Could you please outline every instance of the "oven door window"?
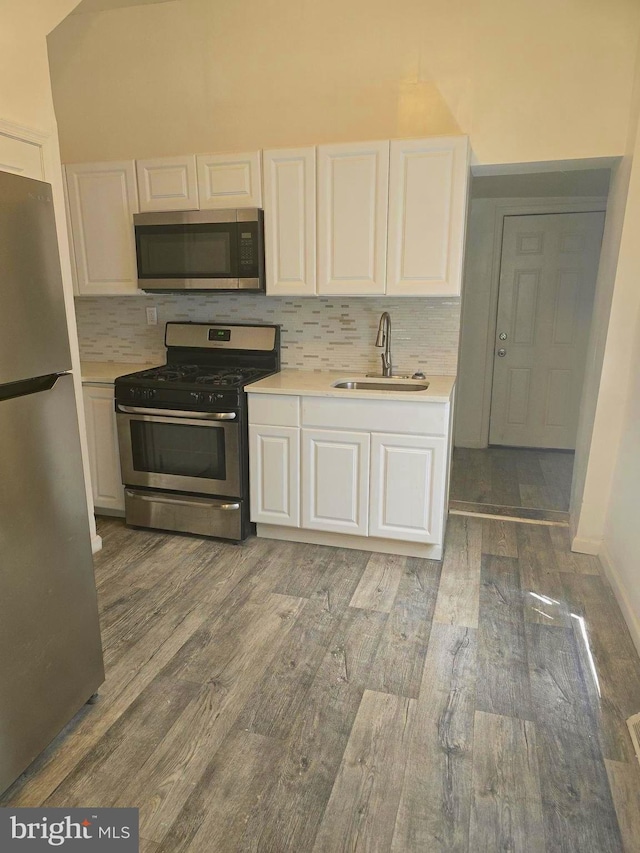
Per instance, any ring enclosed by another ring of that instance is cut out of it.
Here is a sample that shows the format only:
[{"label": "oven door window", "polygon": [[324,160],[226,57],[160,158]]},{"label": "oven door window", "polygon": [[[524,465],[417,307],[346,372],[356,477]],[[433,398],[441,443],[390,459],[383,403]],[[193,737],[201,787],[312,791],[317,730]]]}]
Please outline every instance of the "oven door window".
[{"label": "oven door window", "polygon": [[136,471],[224,481],[226,477],[226,468],[224,430],[218,427],[161,423],[133,420],[130,422],[133,466]]},{"label": "oven door window", "polygon": [[237,223],[218,223],[214,224],[197,224],[136,226],[136,241],[139,279],[186,278],[232,278],[237,276],[238,262]]}]

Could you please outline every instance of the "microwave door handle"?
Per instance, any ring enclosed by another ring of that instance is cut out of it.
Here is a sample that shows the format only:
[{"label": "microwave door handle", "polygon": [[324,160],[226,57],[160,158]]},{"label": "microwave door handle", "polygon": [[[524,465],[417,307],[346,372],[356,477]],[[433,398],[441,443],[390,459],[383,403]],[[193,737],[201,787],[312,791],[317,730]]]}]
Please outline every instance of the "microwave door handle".
[{"label": "microwave door handle", "polygon": [[234,412],[222,412],[218,413],[204,412],[196,412],[180,410],[167,410],[156,408],[135,407],[118,404],[117,411],[122,413],[133,414],[157,416],[164,416],[187,419],[216,420],[234,420],[238,415]]}]

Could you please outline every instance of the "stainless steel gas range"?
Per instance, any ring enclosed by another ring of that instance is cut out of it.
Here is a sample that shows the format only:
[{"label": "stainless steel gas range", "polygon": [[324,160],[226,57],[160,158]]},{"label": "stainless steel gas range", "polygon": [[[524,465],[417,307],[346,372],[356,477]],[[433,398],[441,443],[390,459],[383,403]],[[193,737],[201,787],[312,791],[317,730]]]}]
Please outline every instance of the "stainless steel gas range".
[{"label": "stainless steel gas range", "polygon": [[249,503],[247,403],[244,386],[280,369],[280,327],[272,325],[166,323],[167,363],[160,367],[119,377],[115,383],[115,401],[127,524],[197,534],[242,541],[250,534]]}]

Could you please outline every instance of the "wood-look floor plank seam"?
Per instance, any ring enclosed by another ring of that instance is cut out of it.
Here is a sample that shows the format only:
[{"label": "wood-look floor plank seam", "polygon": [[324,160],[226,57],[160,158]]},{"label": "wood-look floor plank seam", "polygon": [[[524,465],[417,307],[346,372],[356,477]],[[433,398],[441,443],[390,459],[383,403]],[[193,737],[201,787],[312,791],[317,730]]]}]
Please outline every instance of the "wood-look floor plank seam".
[{"label": "wood-look floor plank seam", "polygon": [[[375,850],[379,853],[592,850],[604,853],[632,852],[640,830],[640,773],[629,751],[624,715],[640,701],[640,662],[623,629],[619,612],[596,559],[569,553],[567,529],[460,517],[450,519],[445,563],[251,538],[243,547],[129,529],[117,520],[99,521],[106,548],[95,561],[107,647],[107,679],[99,704],[85,710],[0,801],[23,806],[83,804],[85,794],[97,805],[138,805],[141,809],[141,853],[211,853],[218,850],[284,853]],[[553,461],[541,456],[528,485],[552,493],[556,485]],[[514,478],[503,486],[505,496],[513,490],[518,467],[510,453],[500,453],[495,470]],[[487,493],[502,487],[489,469],[479,468]],[[599,676],[599,693],[590,668],[589,649]]]}]

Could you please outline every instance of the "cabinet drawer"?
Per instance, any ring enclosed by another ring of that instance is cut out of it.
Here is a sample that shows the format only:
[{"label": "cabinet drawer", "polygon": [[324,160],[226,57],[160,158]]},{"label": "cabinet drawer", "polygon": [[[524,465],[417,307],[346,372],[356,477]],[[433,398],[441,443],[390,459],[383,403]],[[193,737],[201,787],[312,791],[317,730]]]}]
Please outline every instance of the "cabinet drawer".
[{"label": "cabinet drawer", "polygon": [[448,403],[413,403],[409,401],[346,400],[333,398],[302,397],[302,426],[363,430],[371,432],[385,432],[443,436],[447,435]]},{"label": "cabinet drawer", "polygon": [[300,426],[300,397],[292,395],[256,394],[248,393],[249,424],[284,426]]}]

